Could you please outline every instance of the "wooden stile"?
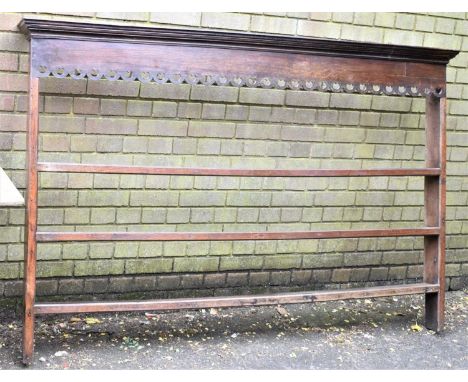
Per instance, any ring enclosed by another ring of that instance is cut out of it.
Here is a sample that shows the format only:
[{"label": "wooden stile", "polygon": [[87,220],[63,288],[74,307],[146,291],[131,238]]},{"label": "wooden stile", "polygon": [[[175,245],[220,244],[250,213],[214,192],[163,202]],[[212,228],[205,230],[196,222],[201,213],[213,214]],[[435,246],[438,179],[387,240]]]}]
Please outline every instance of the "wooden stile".
[{"label": "wooden stile", "polygon": [[28,110],[27,151],[27,181],[25,239],[24,276],[24,288],[23,345],[23,363],[28,364],[32,361],[32,357],[34,344],[34,326],[35,316],[34,308],[36,289],[36,259],[37,249],[36,234],[37,230],[38,188],[38,173],[37,169],[38,151],[39,106],[39,78],[30,77],[29,87]]},{"label": "wooden stile", "polygon": [[446,105],[446,98],[441,99],[428,96],[426,102],[426,157],[426,164],[430,166],[436,166],[440,168],[440,176],[425,176],[425,225],[440,228],[440,233],[436,236],[428,236],[424,238],[424,251],[425,255],[424,268],[424,282],[435,283],[440,284],[440,291],[426,294],[425,313],[425,326],[435,331],[442,330],[444,322],[445,278],[445,244],[446,166],[446,129],[445,125]]}]

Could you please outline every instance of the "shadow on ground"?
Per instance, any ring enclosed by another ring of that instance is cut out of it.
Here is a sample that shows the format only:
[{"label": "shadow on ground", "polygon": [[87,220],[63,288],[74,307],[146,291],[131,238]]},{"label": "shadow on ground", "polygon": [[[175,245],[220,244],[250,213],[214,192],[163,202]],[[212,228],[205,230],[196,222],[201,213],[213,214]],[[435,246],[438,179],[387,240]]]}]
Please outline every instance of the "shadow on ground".
[{"label": "shadow on ground", "polygon": [[[413,296],[266,307],[186,311],[156,314],[152,312],[106,314],[45,316],[38,317],[36,329],[36,347],[32,369],[468,369],[468,297],[466,292],[448,292],[446,313],[447,319],[445,331],[439,335],[427,330],[422,326],[423,308],[423,296]],[[21,321],[14,309],[2,307],[0,311],[0,369],[21,369]]]}]

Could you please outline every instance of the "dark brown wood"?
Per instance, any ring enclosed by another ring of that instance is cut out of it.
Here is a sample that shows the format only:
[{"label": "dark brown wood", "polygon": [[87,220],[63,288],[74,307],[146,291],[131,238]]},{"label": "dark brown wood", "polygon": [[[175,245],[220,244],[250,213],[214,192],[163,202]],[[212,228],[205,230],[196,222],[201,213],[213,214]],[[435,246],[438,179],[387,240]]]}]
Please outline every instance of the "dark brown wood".
[{"label": "dark brown wood", "polygon": [[[24,319],[23,362],[29,364],[33,353],[34,314],[179,309],[278,304],[424,293],[426,298],[426,327],[438,331],[442,329],[444,320],[445,262],[445,201],[446,166],[445,115],[446,111],[445,78],[446,64],[459,52],[448,50],[259,34],[170,29],[69,22],[26,18],[18,26],[31,40],[28,127],[28,183],[25,238]],[[325,169],[242,169],[180,168],[62,163],[37,163],[38,146],[38,77],[62,77],[168,83],[180,83],[271,88],[407,96],[427,96],[427,153],[426,168],[408,169],[329,170]],[[62,241],[131,240],[147,241],[210,240],[284,240],[373,237],[394,237],[399,236],[424,236],[424,283],[350,290],[293,293],[261,296],[242,296],[132,302],[107,302],[52,304],[35,304],[36,242]],[[167,175],[295,177],[327,176],[425,176],[425,197],[426,227],[416,228],[286,232],[37,232],[37,181],[38,171]]]},{"label": "dark brown wood", "polygon": [[383,169],[233,169],[211,168],[192,168],[145,166],[113,165],[84,164],[60,163],[38,162],[38,171],[45,172],[93,173],[120,174],[174,175],[218,176],[236,176],[249,177],[253,176],[264,177],[343,177],[372,176],[419,176],[440,175],[440,168],[405,168]]},{"label": "dark brown wood", "polygon": [[26,163],[27,175],[26,216],[25,231],[24,282],[23,288],[24,296],[23,337],[23,363],[27,364],[31,363],[34,346],[34,308],[36,288],[36,261],[37,245],[36,241],[37,221],[37,217],[38,175],[37,169],[38,147],[39,104],[39,80],[31,76],[29,81],[28,112],[27,149],[27,165]]},{"label": "dark brown wood", "polygon": [[230,241],[253,240],[287,240],[310,239],[339,238],[382,237],[419,236],[433,236],[439,234],[439,229],[434,227],[423,227],[425,228],[393,229],[395,228],[383,229],[346,230],[312,231],[272,232],[37,232],[36,237],[38,242],[81,241]]},{"label": "dark brown wood", "polygon": [[35,310],[37,314],[85,313],[135,311],[149,311],[154,310],[158,311],[169,310],[190,309],[239,307],[252,306],[286,304],[306,303],[363,298],[373,298],[390,296],[438,292],[439,286],[435,284],[419,283],[421,284],[410,284],[374,287],[369,288],[326,291],[300,292],[269,295],[247,295],[223,297],[211,297],[138,301],[120,301],[114,302],[108,301],[100,302],[44,303],[35,304]]},{"label": "dark brown wood", "polygon": [[446,129],[445,125],[446,105],[446,98],[428,97],[426,101],[426,165],[440,167],[441,171],[440,176],[429,176],[425,178],[425,225],[439,227],[440,233],[436,236],[429,236],[424,238],[424,250],[425,254],[424,265],[424,281],[430,283],[438,283],[441,287],[439,291],[425,294],[425,324],[427,328],[438,332],[443,329],[444,319],[445,284],[445,221],[446,167]]},{"label": "dark brown wood", "polygon": [[18,26],[21,31],[33,39],[47,38],[71,40],[144,43],[151,42],[161,44],[183,46],[212,46],[235,50],[244,49],[288,53],[294,52],[312,54],[318,56],[331,56],[369,58],[394,61],[417,62],[446,65],[458,52],[451,50],[363,42],[344,40],[293,37],[274,34],[268,34],[240,33],[194,29],[187,30],[168,28],[140,27],[132,25],[114,25],[94,23],[84,23],[28,18],[24,18]]},{"label": "dark brown wood", "polygon": [[413,86],[421,88],[445,88],[445,65],[420,64],[408,71],[406,62],[394,62],[386,60],[367,59],[364,66],[361,58],[356,58],[311,55],[302,53],[291,53],[251,50],[242,51],[215,47],[143,44],[101,41],[86,41],[42,38],[33,41],[33,48],[36,53],[33,57],[35,72],[41,66],[51,69],[65,68],[68,73],[76,69],[88,73],[96,70],[101,73],[130,71],[138,73],[143,72],[159,71],[167,75],[181,73],[191,73],[262,78],[307,80],[314,79],[354,84],[365,83],[395,86]]},{"label": "dark brown wood", "polygon": [[[407,95],[413,96],[433,92],[437,94],[445,94],[445,65],[458,52],[447,50],[320,39],[291,37],[263,34],[249,34],[192,30],[128,27],[34,19],[24,19],[19,28],[32,39],[32,73],[36,76],[53,75],[59,77],[76,74],[96,78],[111,72],[107,79],[112,80],[122,78],[121,73],[129,73],[130,80],[136,77],[142,81],[161,81],[152,75],[141,75],[159,72],[171,82],[173,77],[186,74],[228,77],[227,86],[245,86],[232,83],[232,78],[243,77],[243,81],[254,78],[254,83],[247,86],[299,88],[305,90],[338,91],[378,94]],[[311,83],[315,80],[326,81],[320,85]],[[260,79],[268,79],[265,85]]]}]

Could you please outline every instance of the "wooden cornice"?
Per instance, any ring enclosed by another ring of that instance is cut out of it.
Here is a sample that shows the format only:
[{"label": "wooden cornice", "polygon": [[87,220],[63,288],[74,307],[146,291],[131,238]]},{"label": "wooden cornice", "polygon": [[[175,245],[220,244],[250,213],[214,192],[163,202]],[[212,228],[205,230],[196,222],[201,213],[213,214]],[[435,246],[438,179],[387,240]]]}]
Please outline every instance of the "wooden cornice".
[{"label": "wooden cornice", "polygon": [[315,55],[360,58],[367,58],[383,60],[419,62],[434,64],[447,64],[449,60],[457,55],[459,51],[440,49],[339,40],[297,37],[269,34],[238,33],[196,29],[176,29],[145,27],[129,25],[116,25],[93,23],[74,22],[28,18],[24,18],[19,25],[19,29],[30,38],[36,39],[47,38],[81,40],[94,40],[117,41],[147,44],[153,42],[158,43],[197,46],[204,47],[211,46],[220,48],[258,50],[276,52],[311,54]]}]

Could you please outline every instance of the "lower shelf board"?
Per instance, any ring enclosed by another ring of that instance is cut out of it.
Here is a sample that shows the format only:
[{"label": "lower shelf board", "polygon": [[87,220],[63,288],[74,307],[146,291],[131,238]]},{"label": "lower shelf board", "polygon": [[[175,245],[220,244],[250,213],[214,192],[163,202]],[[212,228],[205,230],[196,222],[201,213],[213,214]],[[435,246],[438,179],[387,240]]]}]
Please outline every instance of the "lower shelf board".
[{"label": "lower shelf board", "polygon": [[156,311],[186,309],[196,309],[216,307],[235,307],[269,305],[303,303],[318,302],[362,298],[369,298],[427,293],[434,293],[439,291],[439,285],[424,283],[383,286],[358,289],[295,292],[278,294],[229,296],[225,297],[209,297],[132,301],[128,301],[52,303],[38,303],[34,305],[34,314],[41,314],[80,313],[99,312],[142,311]]}]

